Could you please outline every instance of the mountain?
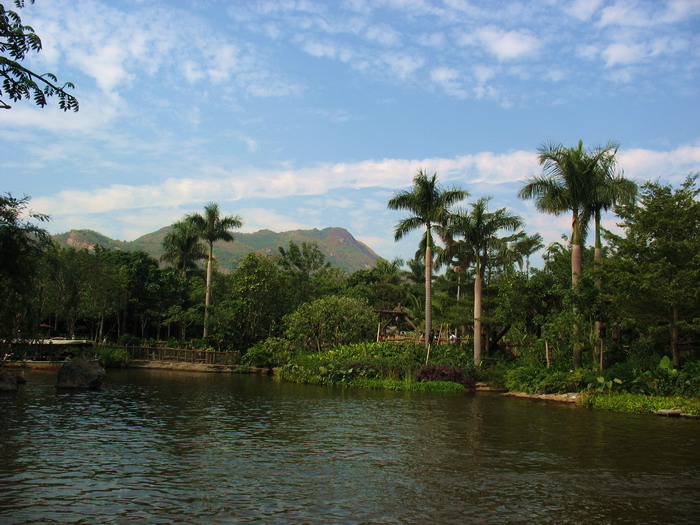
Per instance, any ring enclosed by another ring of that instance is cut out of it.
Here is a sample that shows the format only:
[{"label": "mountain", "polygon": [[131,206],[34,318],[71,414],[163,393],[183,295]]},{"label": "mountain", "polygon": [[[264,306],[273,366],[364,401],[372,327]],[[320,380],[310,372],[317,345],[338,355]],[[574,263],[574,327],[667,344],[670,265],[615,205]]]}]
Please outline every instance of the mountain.
[{"label": "mountain", "polygon": [[[279,233],[264,229],[254,233],[234,233],[234,243],[215,243],[215,257],[223,269],[233,269],[238,263],[248,253],[256,252],[272,255],[276,255],[280,246],[287,248],[291,240],[299,245],[303,242],[315,242],[331,264],[349,272],[372,267],[379,256],[367,246],[353,237],[346,229],[336,227],[319,230],[297,230]],[[52,236],[60,246],[91,250],[97,243],[107,249],[129,251],[143,250],[158,259],[162,254],[162,242],[169,230],[169,226],[130,241],[115,240],[92,230],[76,230]]]}]

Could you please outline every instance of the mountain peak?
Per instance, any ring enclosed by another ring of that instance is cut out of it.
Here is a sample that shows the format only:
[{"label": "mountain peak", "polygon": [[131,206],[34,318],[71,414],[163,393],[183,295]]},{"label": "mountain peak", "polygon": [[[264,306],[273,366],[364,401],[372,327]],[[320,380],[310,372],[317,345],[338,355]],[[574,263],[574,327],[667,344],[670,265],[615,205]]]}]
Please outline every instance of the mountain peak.
[{"label": "mountain peak", "polygon": [[[228,243],[220,242],[216,244],[216,259],[223,268],[233,269],[246,254],[254,252],[276,256],[279,247],[287,247],[291,241],[300,244],[304,242],[316,243],[324,254],[328,262],[349,272],[372,267],[379,256],[367,246],[359,241],[345,228],[337,227],[330,227],[322,230],[316,228],[309,230],[296,230],[278,233],[268,229],[264,229],[253,233],[234,233],[235,241]],[[128,251],[144,251],[157,259],[163,254],[162,241],[169,230],[169,226],[144,235],[133,241],[118,241],[92,230],[76,230],[53,236],[54,240],[61,246],[92,251],[95,245],[100,245],[108,249]]]}]

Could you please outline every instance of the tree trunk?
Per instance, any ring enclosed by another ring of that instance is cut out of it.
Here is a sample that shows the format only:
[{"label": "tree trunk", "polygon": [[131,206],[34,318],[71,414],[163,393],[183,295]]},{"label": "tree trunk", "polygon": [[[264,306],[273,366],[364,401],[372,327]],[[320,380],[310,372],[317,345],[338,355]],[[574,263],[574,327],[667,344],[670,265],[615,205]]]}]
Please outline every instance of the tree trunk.
[{"label": "tree trunk", "polygon": [[[575,211],[573,215],[571,245],[572,250],[571,259],[572,281],[572,289],[577,289],[582,271],[582,252],[580,226],[577,212]],[[582,347],[578,341],[578,337],[581,331],[581,327],[577,323],[572,327],[574,336],[573,353],[573,364],[576,369],[582,367]],[[576,313],[576,308],[573,309]]]},{"label": "tree trunk", "polygon": [[[599,368],[602,372],[604,365],[604,356],[605,344],[601,326],[602,321],[600,319],[595,321],[595,325],[594,327],[595,333],[598,337],[598,348],[599,350],[598,361]],[[596,212],[595,219],[596,237],[595,241],[594,262],[596,265],[602,262],[603,256],[600,234],[600,213]],[[602,290],[602,279],[598,276],[595,281],[595,285],[599,292]]]},{"label": "tree trunk", "polygon": [[679,316],[678,306],[674,304],[672,307],[672,321],[670,327],[672,360],[674,368],[679,369],[681,364],[680,354],[678,346],[679,336],[678,326]]},{"label": "tree trunk", "polygon": [[492,355],[492,352],[496,352],[498,348],[498,344],[499,344],[501,340],[509,330],[512,325],[508,324],[495,334],[489,341],[488,347],[489,355]]},{"label": "tree trunk", "polygon": [[473,329],[474,351],[474,362],[475,366],[481,365],[482,355],[481,326],[482,304],[482,282],[481,269],[479,264],[477,264],[474,286],[474,325]]},{"label": "tree trunk", "polygon": [[529,256],[526,256],[525,266],[526,270],[526,281],[529,281],[529,271],[530,267]]},{"label": "tree trunk", "polygon": [[582,247],[580,243],[578,244],[572,244],[571,268],[572,272],[572,289],[576,288],[578,285],[582,271]]},{"label": "tree trunk", "polygon": [[209,307],[211,300],[211,283],[212,277],[213,255],[213,243],[209,243],[209,253],[207,265],[206,285],[205,298],[205,312],[204,317],[203,338],[207,338],[208,334]]},{"label": "tree trunk", "polygon": [[428,239],[425,256],[425,293],[426,297],[425,301],[425,343],[427,347],[430,344],[429,335],[432,329],[432,253],[430,245],[430,234],[428,231]]}]

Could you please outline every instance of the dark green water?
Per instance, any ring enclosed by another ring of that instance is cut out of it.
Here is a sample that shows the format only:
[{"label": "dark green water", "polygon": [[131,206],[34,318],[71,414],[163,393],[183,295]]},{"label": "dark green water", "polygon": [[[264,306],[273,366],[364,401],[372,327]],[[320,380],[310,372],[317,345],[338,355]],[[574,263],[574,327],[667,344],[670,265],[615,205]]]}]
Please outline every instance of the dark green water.
[{"label": "dark green water", "polygon": [[275,383],[270,378],[130,370],[110,373],[100,392],[56,393],[54,374],[32,372],[19,394],[0,395],[0,523],[577,523],[700,523],[700,422],[608,413],[481,394],[456,397],[337,389]]}]

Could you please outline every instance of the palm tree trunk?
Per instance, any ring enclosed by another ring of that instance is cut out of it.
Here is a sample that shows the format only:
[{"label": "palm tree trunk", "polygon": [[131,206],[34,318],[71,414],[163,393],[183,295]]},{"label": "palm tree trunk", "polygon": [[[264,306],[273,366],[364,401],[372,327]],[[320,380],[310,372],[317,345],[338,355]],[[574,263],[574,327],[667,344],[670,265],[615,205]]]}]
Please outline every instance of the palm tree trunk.
[{"label": "palm tree trunk", "polygon": [[[572,230],[571,243],[572,251],[571,258],[572,280],[572,289],[577,289],[582,271],[582,255],[581,236],[579,219],[577,211],[574,210],[572,222]],[[578,337],[582,329],[577,322],[573,327],[573,361],[574,367],[578,368],[582,366],[582,349],[581,345],[578,341]],[[577,310],[574,306],[574,311],[576,314]]]},{"label": "palm tree trunk", "polygon": [[[596,211],[595,216],[595,241],[594,262],[599,263],[602,261],[603,257],[601,237],[601,220],[600,211]],[[596,286],[599,290],[602,288],[602,281],[600,277],[597,277],[595,282]]]},{"label": "palm tree trunk", "polygon": [[[594,264],[597,265],[601,262],[603,257],[600,227],[601,219],[599,209],[595,213],[595,239]],[[599,369],[603,371],[604,361],[604,354],[605,344],[601,329],[601,319],[595,321],[594,332],[598,338],[598,346],[599,352],[598,359]],[[600,294],[602,287],[602,279],[598,276],[595,281],[595,285]]]},{"label": "palm tree trunk", "polygon": [[577,287],[582,271],[582,247],[580,243],[572,244],[571,266],[572,270],[572,289],[575,289]]},{"label": "palm tree trunk", "polygon": [[426,326],[425,331],[425,341],[427,347],[430,343],[430,339],[429,335],[432,329],[432,251],[430,245],[430,234],[428,231],[428,237],[425,255],[425,293],[426,297],[425,308],[425,322]]},{"label": "palm tree trunk", "polygon": [[474,362],[475,366],[481,365],[482,355],[481,326],[482,304],[482,279],[480,263],[477,263],[474,285],[474,321],[473,325],[474,357]]},{"label": "palm tree trunk", "polygon": [[525,266],[526,270],[525,269],[526,277],[526,281],[529,281],[529,271],[530,267],[529,256],[526,256]]},{"label": "palm tree trunk", "polygon": [[203,330],[203,338],[207,338],[208,334],[209,306],[211,302],[211,283],[212,277],[213,255],[213,243],[209,243],[209,252],[207,266],[206,284],[205,301],[204,327]]}]

